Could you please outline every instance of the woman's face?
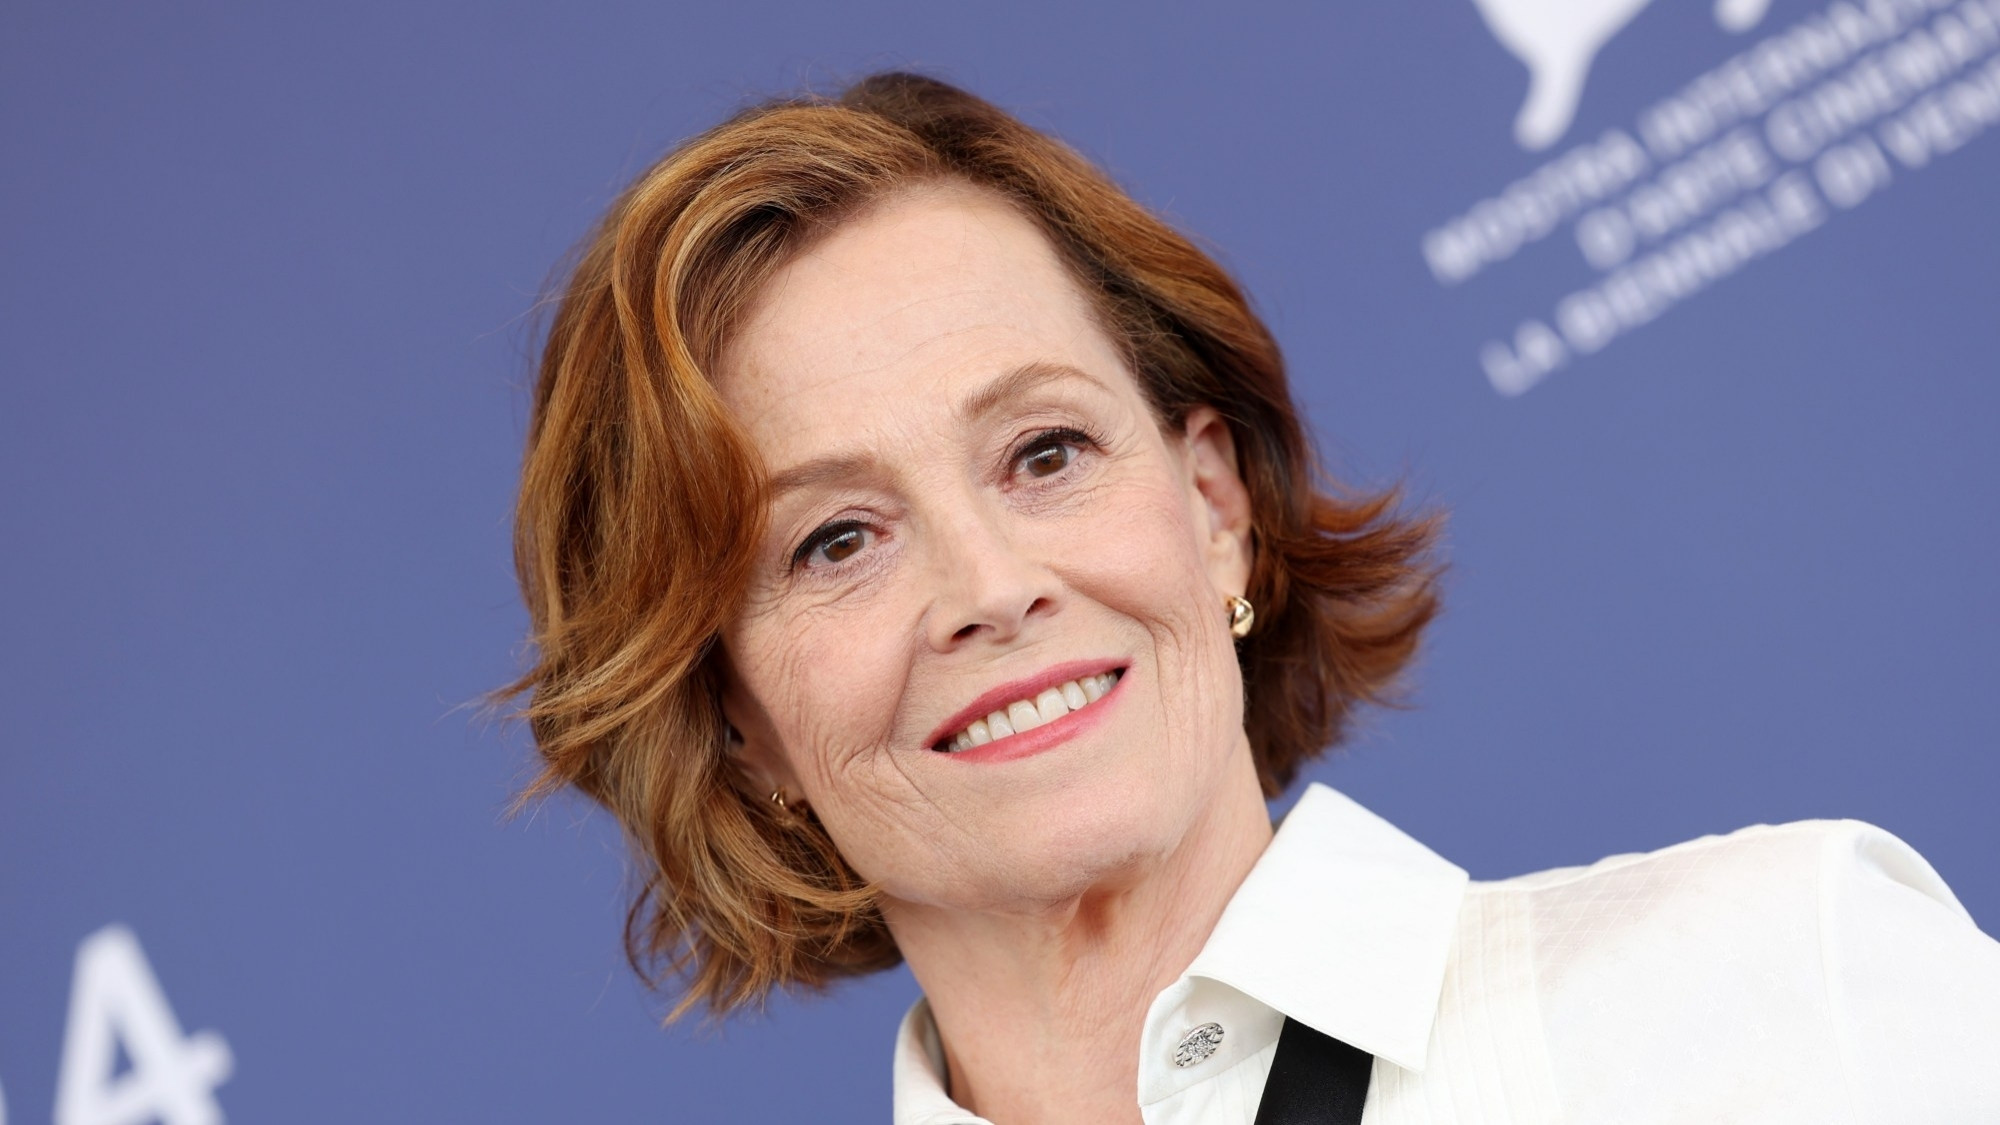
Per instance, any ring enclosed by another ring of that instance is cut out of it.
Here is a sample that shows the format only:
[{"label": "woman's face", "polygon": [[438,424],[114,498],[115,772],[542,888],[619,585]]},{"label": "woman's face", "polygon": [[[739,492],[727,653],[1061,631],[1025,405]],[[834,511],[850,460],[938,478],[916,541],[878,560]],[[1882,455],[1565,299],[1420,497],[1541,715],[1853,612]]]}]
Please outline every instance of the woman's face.
[{"label": "woman's face", "polygon": [[1226,426],[1209,409],[1163,431],[1126,364],[1038,228],[995,196],[946,185],[901,193],[840,227],[773,276],[724,354],[717,385],[763,457],[773,485],[770,519],[744,611],[725,633],[726,709],[751,778],[806,800],[854,869],[883,888],[886,906],[1025,911],[1065,901],[1172,852],[1248,766],[1240,681],[1224,600],[1247,582],[1249,509]]}]

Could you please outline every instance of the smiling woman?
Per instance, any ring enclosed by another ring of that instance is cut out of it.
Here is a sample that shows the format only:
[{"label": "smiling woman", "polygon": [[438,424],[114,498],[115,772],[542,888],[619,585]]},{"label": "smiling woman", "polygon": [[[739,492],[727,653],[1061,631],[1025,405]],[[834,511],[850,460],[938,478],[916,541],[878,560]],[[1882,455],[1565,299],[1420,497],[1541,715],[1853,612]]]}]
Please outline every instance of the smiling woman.
[{"label": "smiling woman", "polygon": [[[805,798],[846,862],[871,885],[900,948],[966,948],[965,923],[989,911],[1055,908],[1177,847],[1204,818],[1239,817],[1227,833],[1255,861],[1266,816],[1243,728],[1241,682],[1224,605],[1249,583],[1251,509],[1226,423],[1207,405],[1158,419],[1126,361],[1036,224],[990,193],[951,184],[904,188],[795,256],[770,279],[717,366],[720,394],[762,457],[771,462],[853,466],[771,499],[767,555],[753,563],[744,611],[723,629],[723,709],[743,738],[737,754],[754,775]],[[1085,678],[1110,691],[1072,714],[1060,688]],[[947,752],[959,735],[986,740],[977,751]]]},{"label": "smiling woman", "polygon": [[[1952,1034],[1895,1038],[1893,1049],[1953,1061],[1995,1030],[1965,997],[2000,994],[2000,960],[1915,853],[1865,825],[1761,829],[1586,869],[1482,885],[1326,787],[1311,787],[1275,838],[1265,803],[1343,734],[1353,707],[1389,698],[1436,606],[1435,518],[1399,515],[1391,495],[1338,491],[1317,474],[1273,340],[1222,269],[1069,150],[958,89],[911,75],[881,75],[840,96],[765,104],[687,143],[639,177],[584,248],[557,309],[537,385],[517,522],[517,560],[539,659],[518,685],[546,767],[533,793],[576,785],[619,818],[644,866],[626,937],[636,967],[717,1013],[907,960],[925,995],[906,1019],[896,1057],[898,1122],[1360,1120],[1528,1120],[1715,1119],[1764,1096],[1802,1122],[1894,1092],[1864,1065],[1876,1034],[1929,1020]],[[1681,1032],[1720,997],[1761,1018],[1687,1044]],[[1962,1081],[1931,1091],[1938,1105],[1969,1106],[1993,1089]],[[1922,973],[1860,953],[1923,947]],[[1837,963],[1842,985],[1826,1003],[1800,1001]],[[1715,1082],[1668,1081],[1688,1066],[1715,1070]]]},{"label": "smiling woman", "polygon": [[[612,805],[659,868],[631,934],[638,959],[666,956],[694,972],[687,998],[733,1008],[782,983],[815,983],[896,960],[871,889],[816,823],[789,814],[724,749],[728,666],[762,644],[754,670],[806,690],[898,624],[863,606],[921,564],[945,573],[1010,556],[975,550],[995,530],[950,509],[950,492],[991,491],[1094,565],[1161,565],[1139,543],[1189,529],[1188,514],[1163,516],[1160,474],[1187,451],[1168,437],[1200,405],[1200,449],[1233,457],[1236,443],[1220,416],[1239,420],[1244,466],[1235,538],[1256,537],[1263,561],[1229,593],[1251,592],[1267,623],[1243,645],[1244,665],[1269,701],[1248,716],[1265,789],[1275,794],[1306,756],[1337,740],[1349,706],[1383,691],[1435,606],[1422,556],[1432,525],[1388,519],[1386,497],[1335,500],[1310,490],[1312,469],[1274,345],[1226,274],[1067,150],[970,97],[923,79],[889,75],[858,86],[837,103],[786,102],[754,110],[671,154],[626,192],[584,252],[550,333],[523,475],[517,556],[538,636],[529,717],[549,762],[542,789],[574,782]],[[1104,485],[1151,469],[1148,491],[1124,497]],[[953,316],[974,324],[925,352],[926,333],[954,332]],[[865,711],[855,698],[807,718]],[[967,550],[909,558],[926,543]],[[914,722],[921,716],[880,711],[868,720]],[[1116,448],[1090,438],[1116,425]]]}]

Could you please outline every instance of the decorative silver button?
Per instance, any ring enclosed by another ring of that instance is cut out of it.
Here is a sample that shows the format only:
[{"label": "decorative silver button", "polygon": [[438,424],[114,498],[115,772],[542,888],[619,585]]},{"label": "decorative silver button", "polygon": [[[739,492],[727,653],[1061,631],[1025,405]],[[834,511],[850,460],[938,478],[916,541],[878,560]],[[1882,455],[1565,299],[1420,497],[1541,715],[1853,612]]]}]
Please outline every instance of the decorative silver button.
[{"label": "decorative silver button", "polygon": [[1182,1068],[1191,1067],[1204,1061],[1216,1052],[1224,1037],[1224,1029],[1219,1023],[1209,1022],[1198,1026],[1187,1032],[1176,1047],[1173,1058],[1174,1066]]}]

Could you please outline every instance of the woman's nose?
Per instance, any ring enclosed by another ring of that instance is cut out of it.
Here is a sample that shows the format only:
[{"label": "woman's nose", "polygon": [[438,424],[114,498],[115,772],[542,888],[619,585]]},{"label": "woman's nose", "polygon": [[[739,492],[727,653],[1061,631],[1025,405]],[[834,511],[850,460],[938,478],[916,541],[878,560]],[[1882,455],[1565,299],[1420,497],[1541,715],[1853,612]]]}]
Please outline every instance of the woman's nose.
[{"label": "woman's nose", "polygon": [[1035,619],[1054,609],[1060,590],[1059,581],[1026,532],[1001,513],[976,504],[934,524],[942,532],[928,545],[935,593],[927,613],[926,630],[931,645],[940,652],[983,640],[1002,642],[1014,640]]}]

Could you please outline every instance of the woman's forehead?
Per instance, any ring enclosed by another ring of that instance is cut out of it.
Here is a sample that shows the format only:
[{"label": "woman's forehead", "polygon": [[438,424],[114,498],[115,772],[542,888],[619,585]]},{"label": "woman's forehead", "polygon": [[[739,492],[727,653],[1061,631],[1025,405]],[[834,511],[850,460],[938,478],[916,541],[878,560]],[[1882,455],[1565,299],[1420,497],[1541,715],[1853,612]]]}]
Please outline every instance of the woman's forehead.
[{"label": "woman's forehead", "polygon": [[970,380],[986,379],[1027,362],[1065,363],[1089,369],[1115,359],[1115,350],[1100,329],[1086,300],[1040,229],[1006,202],[983,190],[953,186],[912,190],[885,201],[844,224],[774,273],[758,295],[722,357],[717,385],[734,413],[755,432],[763,418],[909,394],[937,397]]}]

